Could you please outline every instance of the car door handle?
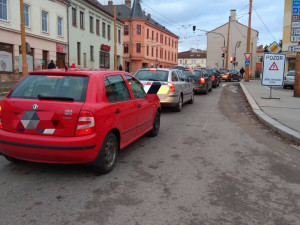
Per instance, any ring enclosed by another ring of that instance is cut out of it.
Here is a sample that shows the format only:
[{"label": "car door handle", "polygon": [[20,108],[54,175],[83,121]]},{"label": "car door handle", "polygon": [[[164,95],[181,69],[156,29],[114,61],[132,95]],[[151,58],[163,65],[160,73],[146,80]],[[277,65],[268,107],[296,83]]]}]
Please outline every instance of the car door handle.
[{"label": "car door handle", "polygon": [[114,112],[117,114],[121,112],[120,109],[118,109]]},{"label": "car door handle", "polygon": [[143,105],[139,104],[138,103],[137,108],[141,108],[142,106]]}]

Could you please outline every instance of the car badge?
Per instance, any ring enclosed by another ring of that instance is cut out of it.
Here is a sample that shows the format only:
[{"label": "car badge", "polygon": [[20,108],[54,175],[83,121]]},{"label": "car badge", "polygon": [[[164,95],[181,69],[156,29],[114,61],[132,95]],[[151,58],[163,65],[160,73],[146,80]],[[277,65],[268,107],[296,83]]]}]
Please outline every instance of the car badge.
[{"label": "car badge", "polygon": [[65,111],[65,115],[68,116],[72,116],[72,110],[70,109],[66,109]]},{"label": "car badge", "polygon": [[35,103],[32,107],[33,110],[37,110],[38,109],[38,105],[36,104]]}]

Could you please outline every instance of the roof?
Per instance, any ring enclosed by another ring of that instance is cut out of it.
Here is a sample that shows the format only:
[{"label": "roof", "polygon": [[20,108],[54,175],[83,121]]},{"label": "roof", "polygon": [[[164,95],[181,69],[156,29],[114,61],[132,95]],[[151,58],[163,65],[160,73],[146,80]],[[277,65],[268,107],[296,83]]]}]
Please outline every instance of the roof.
[{"label": "roof", "polygon": [[[126,19],[130,19],[134,18],[143,19],[147,22],[156,27],[174,35],[177,37],[179,37],[178,36],[169,30],[164,26],[163,26],[149,16],[144,15],[142,11],[141,11],[142,15],[142,17],[140,17],[140,15],[139,11],[142,10],[141,8],[139,9],[135,9],[135,10],[132,14],[132,9],[128,6],[126,4],[123,4],[119,5],[107,5],[103,6],[108,12],[113,13],[114,11],[114,6],[116,6],[117,16],[118,19],[122,20]],[[133,8],[134,10],[134,6],[133,4]],[[137,4],[136,1],[135,4]],[[137,1],[140,2],[139,0]]]},{"label": "roof", "polygon": [[140,0],[134,0],[133,6],[131,11],[130,18],[144,18],[144,17],[140,3]]},{"label": "roof", "polygon": [[200,52],[199,50],[198,52],[186,51],[187,52],[182,52],[178,53],[178,58],[197,58],[195,59],[200,58],[205,58],[207,57],[207,53],[202,51]]},{"label": "roof", "polygon": [[[222,27],[228,24],[229,22],[226,23],[212,30],[207,32],[208,33],[213,32]],[[245,27],[249,27],[241,23],[236,20],[237,24],[244,26]],[[256,31],[258,34],[259,32],[258,31],[252,28],[251,29],[251,30]]]}]

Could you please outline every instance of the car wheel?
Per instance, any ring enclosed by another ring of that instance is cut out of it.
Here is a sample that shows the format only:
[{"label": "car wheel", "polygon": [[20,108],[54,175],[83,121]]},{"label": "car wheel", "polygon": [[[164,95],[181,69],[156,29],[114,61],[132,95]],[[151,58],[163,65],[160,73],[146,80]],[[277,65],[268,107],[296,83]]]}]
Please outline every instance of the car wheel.
[{"label": "car wheel", "polygon": [[191,94],[191,98],[188,102],[189,104],[193,104],[194,102],[194,90]]},{"label": "car wheel", "polygon": [[219,86],[221,81],[218,81],[217,87],[218,86]]},{"label": "car wheel", "polygon": [[217,87],[217,83],[215,84],[213,84],[212,87],[215,88]]},{"label": "car wheel", "polygon": [[103,142],[97,157],[93,164],[93,167],[95,171],[101,174],[106,174],[112,171],[116,163],[117,158],[119,149],[119,142],[115,134],[111,132],[106,136],[106,137]]},{"label": "car wheel", "polygon": [[287,86],[285,85],[282,87],[285,89],[287,89]]},{"label": "car wheel", "polygon": [[208,93],[208,86],[206,86],[206,88],[204,92],[205,95],[209,94]]},{"label": "car wheel", "polygon": [[13,163],[19,163],[23,161],[19,159],[18,159],[8,156],[4,155],[4,156],[6,159],[7,160]]},{"label": "car wheel", "polygon": [[229,79],[229,82],[232,82],[231,76]]},{"label": "car wheel", "polygon": [[157,109],[153,123],[153,127],[151,131],[147,134],[149,134],[149,136],[154,137],[158,135],[160,127],[160,113]]},{"label": "car wheel", "polygon": [[180,94],[179,99],[177,105],[175,107],[175,111],[177,112],[181,112],[182,108],[183,100],[182,101],[182,97]]}]

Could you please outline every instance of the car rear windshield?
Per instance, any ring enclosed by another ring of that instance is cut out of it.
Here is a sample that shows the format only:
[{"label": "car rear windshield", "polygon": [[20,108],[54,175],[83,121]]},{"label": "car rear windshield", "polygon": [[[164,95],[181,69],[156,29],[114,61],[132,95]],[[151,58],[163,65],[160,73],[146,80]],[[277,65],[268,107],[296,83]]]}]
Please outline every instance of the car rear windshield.
[{"label": "car rear windshield", "polygon": [[86,93],[89,77],[79,76],[69,76],[47,75],[28,75],[16,86],[8,96],[8,98],[14,98],[35,99],[56,100],[67,101],[84,102],[86,97]]},{"label": "car rear windshield", "polygon": [[229,71],[225,70],[220,70],[219,69],[220,73],[225,73]]},{"label": "car rear windshield", "polygon": [[292,72],[288,72],[287,75],[288,76],[295,76],[295,72],[293,70]]},{"label": "car rear windshield", "polygon": [[145,81],[168,81],[168,76],[169,72],[168,71],[156,70],[139,70],[134,76],[140,80]]},{"label": "car rear windshield", "polygon": [[198,77],[202,76],[202,75],[201,71],[197,71],[193,70],[195,71],[183,71],[184,75],[186,75],[188,77]]}]

